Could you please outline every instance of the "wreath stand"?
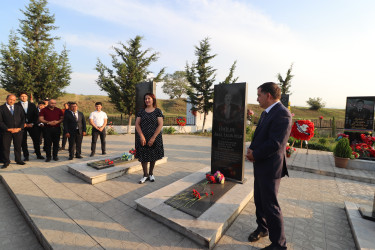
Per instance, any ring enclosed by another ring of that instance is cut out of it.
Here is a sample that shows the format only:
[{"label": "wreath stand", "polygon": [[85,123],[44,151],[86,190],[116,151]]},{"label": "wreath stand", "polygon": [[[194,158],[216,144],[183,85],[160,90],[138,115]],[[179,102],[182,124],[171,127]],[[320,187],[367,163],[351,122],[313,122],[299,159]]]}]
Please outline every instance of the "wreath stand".
[{"label": "wreath stand", "polygon": [[[306,154],[308,154],[308,142],[309,141],[305,140],[306,144],[306,148],[307,150]],[[296,140],[295,137],[291,146],[292,147],[293,147]],[[303,141],[302,139],[301,142],[300,147],[302,150]]]}]

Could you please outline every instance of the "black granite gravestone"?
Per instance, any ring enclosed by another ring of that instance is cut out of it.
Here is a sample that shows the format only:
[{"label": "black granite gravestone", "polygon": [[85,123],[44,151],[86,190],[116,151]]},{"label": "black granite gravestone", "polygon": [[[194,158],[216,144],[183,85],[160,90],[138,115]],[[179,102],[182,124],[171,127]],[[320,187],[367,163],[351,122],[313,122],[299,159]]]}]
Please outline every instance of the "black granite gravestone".
[{"label": "black granite gravestone", "polygon": [[360,135],[363,134],[368,134],[373,132],[374,126],[374,116],[375,96],[362,96],[360,97],[347,97],[346,109],[345,116],[345,134],[348,134],[349,136],[350,143],[361,143],[362,141]]},{"label": "black granite gravestone", "polygon": [[281,97],[280,101],[287,109],[289,105],[289,94],[282,94]]},{"label": "black granite gravestone", "polygon": [[136,103],[135,114],[137,114],[143,107],[144,109],[144,95],[147,93],[152,93],[156,95],[156,83],[152,81],[148,82],[144,82],[136,84]]},{"label": "black granite gravestone", "polygon": [[[226,182],[223,184],[213,184],[207,183],[207,179],[203,179],[203,180],[189,187],[182,191],[178,194],[172,197],[165,201],[165,203],[181,211],[191,215],[197,218],[212,206],[218,200],[227,192],[233,187],[237,184],[233,182]],[[193,197],[193,189],[200,193],[201,197],[200,199]]]},{"label": "black granite gravestone", "polygon": [[214,107],[213,114],[211,160],[211,174],[220,171],[227,178],[242,182],[244,177],[244,149],[245,143],[246,119],[247,89],[247,83],[236,83],[234,84],[226,84],[216,85],[214,88]]}]

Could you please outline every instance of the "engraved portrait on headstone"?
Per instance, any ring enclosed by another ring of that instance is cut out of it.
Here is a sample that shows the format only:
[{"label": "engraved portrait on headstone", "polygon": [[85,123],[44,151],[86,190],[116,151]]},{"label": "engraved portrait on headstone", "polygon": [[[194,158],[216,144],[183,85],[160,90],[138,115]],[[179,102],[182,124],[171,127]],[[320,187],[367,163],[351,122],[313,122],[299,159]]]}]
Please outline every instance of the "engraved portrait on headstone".
[{"label": "engraved portrait on headstone", "polygon": [[349,129],[352,131],[359,130],[357,131],[364,130],[373,130],[374,124],[374,111],[375,97],[347,97],[346,109],[345,118],[345,129]]},{"label": "engraved portrait on headstone", "polygon": [[243,181],[244,171],[243,173],[244,159],[244,148],[246,123],[247,87],[247,83],[237,83],[233,84],[228,84],[216,85],[214,88],[214,106],[213,113],[212,136],[211,172],[212,173],[219,171],[227,178],[236,180]]}]

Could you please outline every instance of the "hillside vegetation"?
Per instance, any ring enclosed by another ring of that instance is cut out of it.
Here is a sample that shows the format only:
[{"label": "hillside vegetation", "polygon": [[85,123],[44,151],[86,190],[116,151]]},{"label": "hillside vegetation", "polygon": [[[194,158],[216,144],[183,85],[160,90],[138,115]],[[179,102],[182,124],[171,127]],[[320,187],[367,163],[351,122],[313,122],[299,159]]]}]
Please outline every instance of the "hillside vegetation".
[{"label": "hillside vegetation", "polygon": [[[61,97],[57,99],[57,107],[63,108],[63,103],[70,101],[74,101],[78,103],[80,112],[81,111],[86,115],[95,110],[94,104],[99,101],[103,103],[103,109],[107,114],[112,115],[119,115],[119,112],[115,108],[113,104],[109,102],[109,98],[107,96],[97,95],[81,95],[66,93]],[[332,109],[324,108],[318,111],[311,110],[305,107],[301,107],[291,106],[291,112],[295,114],[294,118],[303,119],[318,119],[318,117],[322,116],[326,119],[332,119],[333,116],[338,120],[344,120],[345,116],[345,109]],[[169,116],[186,116],[186,103],[183,98],[175,99],[157,100],[158,107],[163,111],[164,115]],[[255,116],[258,118],[263,110],[258,104],[248,104],[248,108],[252,109],[255,112]],[[0,103],[4,103],[8,92],[0,88]]]}]

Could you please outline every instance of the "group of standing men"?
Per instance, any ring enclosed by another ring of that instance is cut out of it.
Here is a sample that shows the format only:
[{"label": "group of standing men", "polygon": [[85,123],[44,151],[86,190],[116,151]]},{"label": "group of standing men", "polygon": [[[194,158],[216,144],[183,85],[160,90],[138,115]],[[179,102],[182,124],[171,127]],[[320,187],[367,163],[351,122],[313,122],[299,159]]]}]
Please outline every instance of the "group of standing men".
[{"label": "group of standing men", "polygon": [[[68,102],[68,108],[64,112],[60,109],[56,107],[56,100],[52,99],[46,103],[42,101],[38,103],[38,106],[28,100],[28,94],[23,92],[19,97],[20,101],[16,103],[16,96],[13,94],[9,94],[6,99],[6,103],[0,106],[0,160],[4,165],[0,168],[7,168],[10,163],[10,146],[13,139],[15,162],[20,165],[26,164],[25,161],[29,161],[29,153],[27,145],[27,136],[29,134],[33,142],[34,149],[37,159],[45,159],[46,163],[52,160],[58,161],[59,144],[61,133],[61,122],[63,125],[63,135],[68,139],[69,145],[69,160],[72,160],[74,156],[77,158],[83,158],[81,154],[81,148],[83,136],[86,135],[86,121],[82,112],[78,111],[78,106],[76,102]],[[102,154],[106,154],[106,144],[105,140],[106,134],[107,116],[105,112],[101,111],[102,107],[102,103],[98,101],[95,105],[96,110],[90,114],[89,120],[92,127],[91,156],[95,156],[96,142],[100,135]],[[41,148],[42,138],[44,138],[44,149],[46,153],[46,158],[41,155]],[[21,159],[21,149],[23,153],[24,160]]]}]

